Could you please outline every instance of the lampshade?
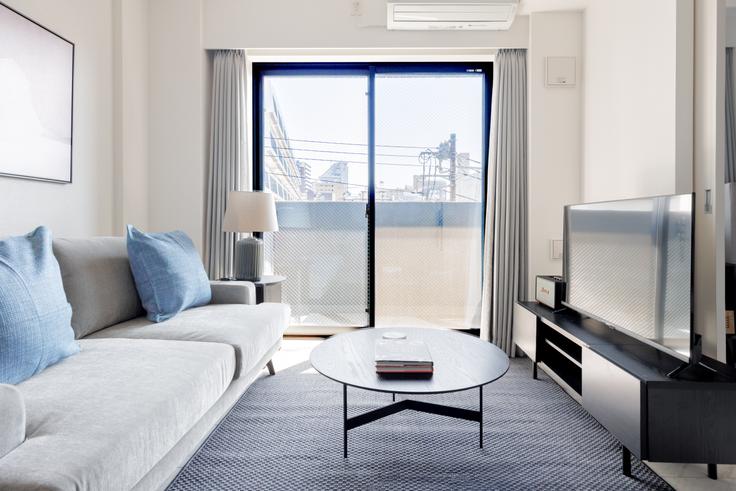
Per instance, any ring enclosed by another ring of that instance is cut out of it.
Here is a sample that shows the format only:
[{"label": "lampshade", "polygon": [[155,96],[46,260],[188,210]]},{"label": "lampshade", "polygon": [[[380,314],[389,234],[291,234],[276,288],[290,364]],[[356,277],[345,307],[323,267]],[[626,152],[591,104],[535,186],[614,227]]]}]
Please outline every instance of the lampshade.
[{"label": "lampshade", "polygon": [[228,195],[226,211],[224,216],[223,231],[228,232],[271,232],[278,231],[278,226],[274,195],[269,192],[255,192],[231,191]]}]

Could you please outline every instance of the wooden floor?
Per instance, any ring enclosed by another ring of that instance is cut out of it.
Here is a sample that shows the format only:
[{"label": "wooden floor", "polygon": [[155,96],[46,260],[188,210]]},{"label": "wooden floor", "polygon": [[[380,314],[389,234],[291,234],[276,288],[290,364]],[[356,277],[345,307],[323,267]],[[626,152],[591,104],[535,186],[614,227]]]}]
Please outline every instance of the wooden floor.
[{"label": "wooden floor", "polygon": [[684,464],[662,463],[648,463],[653,470],[678,491],[732,491],[736,490],[736,465],[718,465],[719,480],[712,480],[707,477],[707,468],[705,464]]}]

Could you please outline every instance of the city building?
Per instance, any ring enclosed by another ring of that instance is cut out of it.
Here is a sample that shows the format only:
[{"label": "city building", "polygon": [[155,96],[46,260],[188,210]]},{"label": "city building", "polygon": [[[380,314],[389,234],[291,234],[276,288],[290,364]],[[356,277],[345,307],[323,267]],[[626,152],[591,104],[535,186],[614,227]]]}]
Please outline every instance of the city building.
[{"label": "city building", "polygon": [[292,150],[285,124],[275,95],[264,100],[263,120],[264,124],[263,145],[264,188],[274,193],[278,200],[295,201],[310,195],[311,189],[311,167],[302,161],[297,161]]},{"label": "city building", "polygon": [[334,162],[324,173],[320,175],[319,179],[316,184],[316,199],[322,201],[344,201],[348,199],[350,191],[348,184],[349,182],[349,170],[347,162]]}]

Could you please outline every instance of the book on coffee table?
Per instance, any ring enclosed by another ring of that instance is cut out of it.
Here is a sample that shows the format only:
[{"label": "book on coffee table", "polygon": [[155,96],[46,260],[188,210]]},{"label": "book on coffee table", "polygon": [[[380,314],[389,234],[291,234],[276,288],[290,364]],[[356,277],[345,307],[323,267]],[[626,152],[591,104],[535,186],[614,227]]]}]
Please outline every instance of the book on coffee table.
[{"label": "book on coffee table", "polygon": [[398,340],[386,340],[382,339],[375,342],[375,363],[377,373],[394,374],[406,373],[407,374],[431,374],[433,371],[433,363],[430,352],[426,344],[422,341]]}]

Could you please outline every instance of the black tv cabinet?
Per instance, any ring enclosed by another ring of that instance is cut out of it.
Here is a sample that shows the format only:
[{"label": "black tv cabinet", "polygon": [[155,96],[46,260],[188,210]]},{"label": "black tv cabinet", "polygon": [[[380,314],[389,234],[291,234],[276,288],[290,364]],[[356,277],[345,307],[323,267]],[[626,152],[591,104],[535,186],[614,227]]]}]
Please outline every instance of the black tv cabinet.
[{"label": "black tv cabinet", "polygon": [[720,363],[717,372],[701,366],[693,366],[675,379],[666,376],[681,364],[680,360],[594,320],[583,316],[569,309],[557,312],[536,302],[517,302],[514,314],[514,344],[534,362],[532,376],[536,378],[538,369],[543,370],[608,430],[622,445],[622,471],[630,476],[630,455],[654,462],[697,463],[708,464],[709,477],[717,478],[717,464],[736,464],[736,371]]}]

